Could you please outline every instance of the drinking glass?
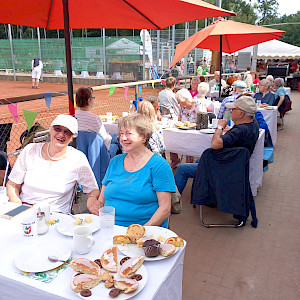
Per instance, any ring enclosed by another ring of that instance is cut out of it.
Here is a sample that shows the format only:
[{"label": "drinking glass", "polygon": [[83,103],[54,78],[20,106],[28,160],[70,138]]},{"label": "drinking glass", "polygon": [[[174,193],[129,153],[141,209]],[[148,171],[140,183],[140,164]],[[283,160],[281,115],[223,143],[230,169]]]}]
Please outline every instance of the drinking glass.
[{"label": "drinking glass", "polygon": [[261,100],[256,100],[257,104],[257,106],[260,106],[261,104]]},{"label": "drinking glass", "polygon": [[99,215],[101,228],[101,232],[103,237],[108,239],[113,237],[114,232],[115,216],[115,208],[111,206],[104,206],[99,209]]},{"label": "drinking glass", "polygon": [[107,112],[107,122],[112,122],[112,112]]}]

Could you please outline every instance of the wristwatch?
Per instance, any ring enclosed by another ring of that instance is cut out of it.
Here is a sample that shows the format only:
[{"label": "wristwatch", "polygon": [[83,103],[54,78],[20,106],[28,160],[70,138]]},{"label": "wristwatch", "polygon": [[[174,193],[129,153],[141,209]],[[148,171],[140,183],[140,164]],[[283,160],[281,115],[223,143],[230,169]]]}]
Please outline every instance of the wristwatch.
[{"label": "wristwatch", "polygon": [[218,125],[217,128],[218,129],[224,130],[224,127],[220,125]]}]

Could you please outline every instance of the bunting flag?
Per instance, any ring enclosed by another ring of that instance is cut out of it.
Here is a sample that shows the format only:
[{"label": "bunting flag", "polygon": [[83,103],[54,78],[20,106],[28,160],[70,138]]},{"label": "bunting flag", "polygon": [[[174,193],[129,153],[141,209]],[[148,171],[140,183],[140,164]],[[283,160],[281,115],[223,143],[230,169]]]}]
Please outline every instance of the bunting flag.
[{"label": "bunting flag", "polygon": [[108,96],[109,96],[113,94],[116,87],[117,86],[110,86],[110,88]]},{"label": "bunting flag", "polygon": [[152,87],[154,90],[154,84],[156,83],[152,82]]},{"label": "bunting flag", "polygon": [[142,86],[140,85],[138,85],[139,93],[140,95],[142,92]]},{"label": "bunting flag", "polygon": [[68,95],[69,103],[69,115],[74,116],[75,114],[75,109],[73,104],[69,96]]},{"label": "bunting flag", "polygon": [[73,94],[74,104],[75,109],[77,107],[76,102],[76,94]]},{"label": "bunting flag", "polygon": [[179,89],[180,87],[180,81],[178,79],[178,83],[177,81],[178,84]]},{"label": "bunting flag", "polygon": [[43,97],[44,96],[46,104],[46,105],[50,110],[51,101],[52,97],[52,93],[51,92],[49,93],[42,93]]},{"label": "bunting flag", "polygon": [[161,83],[165,85],[166,85],[165,79],[164,81],[162,78]]},{"label": "bunting flag", "polygon": [[127,99],[127,95],[129,88],[130,87],[125,87],[125,89],[124,94],[126,99]]},{"label": "bunting flag", "polygon": [[8,108],[10,112],[14,118],[17,123],[18,121],[18,116],[17,107],[17,103],[10,103],[12,104],[8,104]]},{"label": "bunting flag", "polygon": [[135,107],[137,112],[138,106],[138,100],[133,100],[133,104]]},{"label": "bunting flag", "polygon": [[37,112],[34,112],[29,110],[23,109],[23,113],[27,124],[28,132],[34,123],[35,119],[37,115]]},{"label": "bunting flag", "polygon": [[139,102],[140,101],[143,101],[143,97],[141,96],[142,97],[138,97]]}]

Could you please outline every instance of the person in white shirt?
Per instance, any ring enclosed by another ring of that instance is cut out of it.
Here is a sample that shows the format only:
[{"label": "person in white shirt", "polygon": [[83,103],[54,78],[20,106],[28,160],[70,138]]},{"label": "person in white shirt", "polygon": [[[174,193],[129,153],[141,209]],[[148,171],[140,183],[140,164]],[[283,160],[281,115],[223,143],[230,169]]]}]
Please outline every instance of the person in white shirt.
[{"label": "person in white shirt", "polygon": [[[214,75],[214,79],[209,82],[209,88],[210,90],[214,87],[220,84],[220,71],[215,71]],[[226,85],[226,82],[222,79],[221,80],[221,85],[223,89]]]},{"label": "person in white shirt", "polygon": [[94,197],[96,200],[100,194],[94,174],[84,153],[68,145],[77,136],[78,130],[77,120],[73,117],[69,115],[58,115],[54,121],[50,125],[50,143],[32,143],[26,146],[20,154],[11,172],[7,186],[7,194],[11,202],[33,204],[40,203],[40,201],[47,201],[50,205],[51,211],[66,213],[70,213],[72,204],[72,196],[76,182],[82,186],[83,192],[88,194],[88,198]]},{"label": "person in white shirt", "polygon": [[82,87],[77,90],[76,97],[76,105],[79,109],[75,111],[75,116],[78,122],[78,131],[96,132],[101,136],[103,140],[107,150],[109,151],[112,138],[107,132],[102,121],[100,117],[92,113],[91,111],[94,106],[94,101],[95,97],[93,96],[93,92],[92,88],[88,87]]},{"label": "person in white shirt", "polygon": [[39,88],[39,82],[41,75],[41,73],[43,66],[42,60],[40,58],[36,58],[31,61],[32,72],[32,88]]},{"label": "person in white shirt", "polygon": [[211,100],[211,99],[206,98],[206,96],[209,91],[209,84],[205,82],[201,82],[198,86],[198,97],[196,100],[200,107],[200,111],[203,112],[214,112],[214,106],[212,101]]}]

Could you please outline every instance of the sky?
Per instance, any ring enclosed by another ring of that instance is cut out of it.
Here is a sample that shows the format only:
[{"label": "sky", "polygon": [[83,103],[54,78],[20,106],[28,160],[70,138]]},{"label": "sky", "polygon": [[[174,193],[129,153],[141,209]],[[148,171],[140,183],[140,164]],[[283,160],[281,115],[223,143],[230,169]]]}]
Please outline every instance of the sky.
[{"label": "sky", "polygon": [[278,13],[281,15],[285,15],[284,14],[288,15],[296,13],[300,10],[300,1],[298,0],[277,0],[277,1],[279,5]]}]

